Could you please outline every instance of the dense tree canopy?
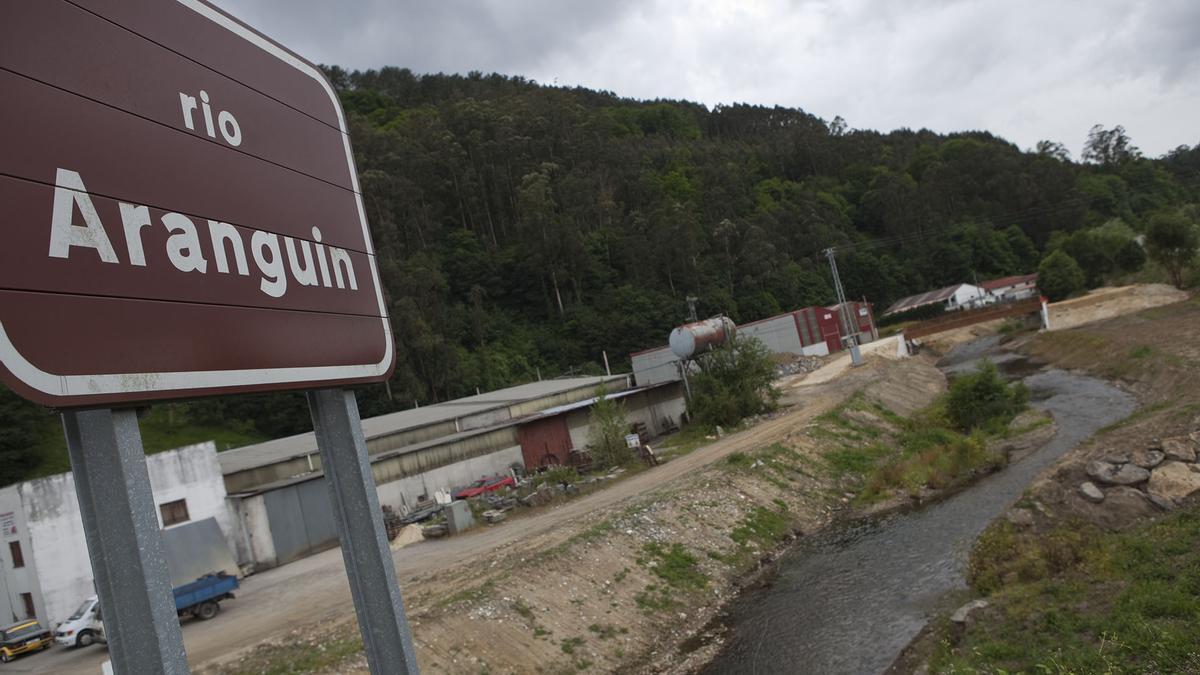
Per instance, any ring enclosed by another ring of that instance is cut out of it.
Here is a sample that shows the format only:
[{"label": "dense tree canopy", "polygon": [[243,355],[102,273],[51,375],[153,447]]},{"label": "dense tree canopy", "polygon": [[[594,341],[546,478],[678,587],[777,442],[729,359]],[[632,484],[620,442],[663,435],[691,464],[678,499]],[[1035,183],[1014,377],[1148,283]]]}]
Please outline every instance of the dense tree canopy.
[{"label": "dense tree canopy", "polygon": [[[398,364],[391,382],[359,392],[364,417],[556,374],[601,372],[604,352],[615,368],[628,367],[628,352],[664,343],[669,330],[687,314],[686,296],[695,295],[702,315],[724,312],[741,321],[835,299],[820,251],[835,245],[847,294],[885,306],[899,297],[954,283],[1034,271],[1047,249],[1076,254],[1091,286],[1145,258],[1130,245],[1152,214],[1194,202],[1200,150],[1183,146],[1161,159],[1143,159],[1121,127],[1092,129],[1082,163],[1074,163],[1061,143],[1046,141],[1027,152],[982,130],[948,134],[902,128],[888,133],[850,128],[840,117],[829,123],[799,109],[733,104],[710,108],[684,101],[636,101],[582,88],[551,87],[500,75],[418,75],[400,68],[350,72],[334,67],[326,69],[344,104],[396,339]],[[301,396],[278,395],[193,403],[192,416],[215,422],[249,420],[269,435],[303,430],[309,422]]]}]

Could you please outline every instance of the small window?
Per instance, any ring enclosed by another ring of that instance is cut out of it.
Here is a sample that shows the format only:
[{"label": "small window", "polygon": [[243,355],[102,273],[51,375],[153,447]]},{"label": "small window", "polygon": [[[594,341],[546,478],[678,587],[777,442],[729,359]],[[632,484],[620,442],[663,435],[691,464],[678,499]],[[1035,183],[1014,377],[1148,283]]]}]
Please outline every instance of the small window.
[{"label": "small window", "polygon": [[177,524],[189,521],[190,519],[185,499],[164,503],[160,505],[160,512],[162,517],[163,527],[168,527]]},{"label": "small window", "polygon": [[31,593],[21,593],[20,596],[24,605],[25,615],[25,619],[34,619],[36,614],[33,598]]},{"label": "small window", "polygon": [[9,542],[10,552],[14,569],[25,567],[25,562],[23,556],[23,552],[19,541],[12,541],[14,542]]}]

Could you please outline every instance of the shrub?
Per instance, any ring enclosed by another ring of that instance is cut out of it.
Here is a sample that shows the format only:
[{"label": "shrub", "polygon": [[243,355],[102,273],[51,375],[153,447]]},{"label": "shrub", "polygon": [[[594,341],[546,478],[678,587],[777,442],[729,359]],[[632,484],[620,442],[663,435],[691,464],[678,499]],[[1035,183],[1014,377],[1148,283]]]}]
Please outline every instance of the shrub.
[{"label": "shrub", "polygon": [[1038,270],[1038,287],[1050,300],[1055,301],[1061,300],[1084,288],[1086,280],[1083,270],[1073,257],[1060,250],[1055,250],[1043,259]]},{"label": "shrub", "polygon": [[953,382],[946,397],[946,415],[952,425],[960,431],[967,432],[977,429],[997,430],[1004,427],[1024,409],[1028,399],[1028,390],[1020,383],[1012,385],[1007,384],[990,361],[984,360],[976,372],[959,376]]},{"label": "shrub", "polygon": [[1146,235],[1146,239],[1149,256],[1165,269],[1174,285],[1180,289],[1184,286],[1184,270],[1195,260],[1200,243],[1200,232],[1192,221],[1181,213],[1160,213],[1152,217]]},{"label": "shrub", "polygon": [[630,450],[624,440],[628,426],[625,416],[624,407],[621,402],[606,398],[607,392],[601,387],[596,403],[592,406],[589,416],[589,444],[593,461],[596,467],[602,470],[621,465],[631,458]]},{"label": "shrub", "polygon": [[744,418],[773,409],[779,395],[772,385],[774,368],[766,348],[756,339],[738,338],[730,344],[703,357],[701,372],[690,377],[691,398],[688,403],[688,411],[693,421],[703,426],[734,426]]}]

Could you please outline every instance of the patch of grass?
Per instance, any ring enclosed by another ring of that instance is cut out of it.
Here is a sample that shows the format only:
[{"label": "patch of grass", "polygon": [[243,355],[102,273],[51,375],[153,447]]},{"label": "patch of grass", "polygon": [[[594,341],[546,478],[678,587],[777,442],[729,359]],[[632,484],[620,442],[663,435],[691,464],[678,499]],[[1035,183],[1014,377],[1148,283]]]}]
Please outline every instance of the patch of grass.
[{"label": "patch of grass", "polygon": [[741,452],[735,452],[726,457],[726,463],[732,467],[741,468],[747,468],[752,464],[753,460],[749,455]]},{"label": "patch of grass", "polygon": [[843,447],[826,452],[823,457],[834,479],[840,479],[850,476],[858,476],[866,474],[872,470],[879,459],[891,453],[890,449],[884,444],[873,444],[861,447]]},{"label": "patch of grass", "polygon": [[987,449],[986,436],[978,432],[970,436],[957,435],[939,443],[930,443],[931,437],[939,435],[919,432],[915,443],[909,444],[901,440],[901,454],[876,470],[868,480],[857,499],[867,503],[886,497],[898,491],[916,494],[923,488],[945,489],[978,471],[989,470],[1004,464],[1004,457]]},{"label": "patch of grass", "polygon": [[230,670],[222,671],[228,673],[263,675],[290,675],[335,669],[344,662],[362,653],[363,643],[355,625],[340,625],[332,631],[328,639],[315,643],[300,639],[258,646],[245,658],[241,660]]},{"label": "patch of grass", "polygon": [[639,591],[634,597],[635,603],[642,610],[648,612],[668,610],[678,605],[671,592],[669,587],[649,583],[643,591]]},{"label": "patch of grass", "polygon": [[624,568],[614,575],[613,583],[618,584],[622,582],[627,576],[629,572],[629,568]]},{"label": "patch of grass", "polygon": [[619,634],[627,634],[628,628],[614,626],[610,624],[605,624],[593,623],[587,628],[600,639],[605,640],[611,639]]},{"label": "patch of grass", "polygon": [[459,591],[438,601],[434,606],[437,608],[443,608],[462,603],[472,603],[477,602],[491,595],[495,589],[495,582],[490,580],[479,585]]},{"label": "patch of grass", "polygon": [[638,562],[648,568],[653,574],[661,579],[670,587],[682,590],[697,590],[708,586],[708,578],[698,566],[698,559],[681,544],[673,543],[668,548],[654,541],[643,546],[643,555],[638,558]]},{"label": "patch of grass", "polygon": [[1042,415],[1030,423],[1016,427],[1010,427],[1005,434],[1006,437],[1018,437],[1040,428],[1047,426],[1053,423],[1053,418],[1047,415]]},{"label": "patch of grass", "polygon": [[674,591],[689,592],[700,590],[708,586],[709,580],[706,574],[699,568],[697,558],[679,543],[673,543],[669,547],[652,541],[643,547],[643,554],[637,558],[638,564],[644,566],[663,582],[648,585],[634,596],[636,605],[644,611],[659,611],[669,609],[678,605],[678,601],[674,597]]},{"label": "patch of grass", "polygon": [[790,531],[790,524],[782,513],[758,506],[730,534],[731,539],[740,546],[745,546],[752,542],[761,546],[768,545],[783,539]]},{"label": "patch of grass", "polygon": [[707,437],[715,434],[713,429],[694,424],[687,426],[679,432],[665,439],[661,448],[656,448],[656,452],[660,452],[665,455],[676,457],[685,455],[711,442]]},{"label": "patch of grass", "polygon": [[993,605],[982,620],[970,627],[958,642],[946,638],[932,657],[932,672],[1046,672],[1065,673],[1200,672],[1200,545],[1200,507],[1192,507],[1124,532],[1115,533],[1069,523],[1047,533],[1019,532],[1003,521],[984,533],[972,554],[969,577],[973,591],[988,595]]},{"label": "patch of grass", "polygon": [[1154,352],[1153,348],[1149,346],[1143,345],[1134,348],[1130,351],[1129,356],[1134,359],[1143,359],[1151,356]]},{"label": "patch of grass", "polygon": [[575,649],[583,645],[585,641],[582,637],[573,637],[564,639],[560,643],[560,648],[563,653],[570,655],[575,654]]},{"label": "patch of grass", "polygon": [[539,625],[533,627],[533,635],[535,638],[539,638],[551,635],[552,631],[547,630]]}]

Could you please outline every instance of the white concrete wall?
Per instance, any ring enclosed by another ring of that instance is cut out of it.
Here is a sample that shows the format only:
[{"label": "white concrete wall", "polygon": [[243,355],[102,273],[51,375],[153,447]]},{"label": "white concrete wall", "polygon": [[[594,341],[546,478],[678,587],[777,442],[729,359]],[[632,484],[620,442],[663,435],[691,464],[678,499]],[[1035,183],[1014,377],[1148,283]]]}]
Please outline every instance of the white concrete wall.
[{"label": "white concrete wall", "polygon": [[[6,624],[26,618],[24,605],[20,594],[29,593],[33,596],[38,619],[45,617],[27,523],[21,504],[17,486],[11,486],[0,490],[0,523],[6,526],[0,533],[0,624]],[[20,544],[25,564],[23,568],[14,568],[9,543],[14,541]]]},{"label": "white concrete wall", "polygon": [[[190,521],[199,521],[210,517],[216,519],[231,551],[237,551],[239,538],[238,522],[227,503],[225,486],[216,452],[215,444],[208,442],[147,456],[147,467],[157,506],[182,499],[186,500]],[[160,528],[162,524],[161,509],[158,514]]]},{"label": "white concrete wall", "polygon": [[[65,619],[85,597],[94,594],[93,580],[74,481],[70,472],[18,484],[15,488],[20,498],[20,509],[28,523],[30,545],[25,552],[26,562],[35,566],[40,595],[38,607],[39,618],[50,626]],[[236,550],[237,533],[233,519],[226,506],[224,485],[216,458],[215,445],[211,442],[147,456],[147,465],[156,505],[185,498],[192,521],[210,517],[216,518],[232,550]]]},{"label": "white concrete wall", "polygon": [[509,448],[478,457],[472,458],[434,469],[419,475],[377,485],[377,489],[381,505],[387,504],[402,513],[414,507],[422,493],[432,500],[435,490],[446,490],[467,484],[483,476],[506,473],[512,464],[523,464],[523,458],[520,446],[514,446]]},{"label": "white concrete wall", "polygon": [[94,593],[91,569],[74,482],[71,473],[65,473],[27,482],[18,485],[22,506],[29,523],[32,551],[26,551],[27,562],[32,557],[36,564],[44,606],[39,608],[39,618],[51,626],[67,618],[81,601]]},{"label": "white concrete wall", "polygon": [[956,309],[960,307],[970,307],[979,299],[984,297],[986,293],[982,288],[968,284],[963,284],[955,291],[948,304],[951,309]]}]

